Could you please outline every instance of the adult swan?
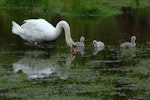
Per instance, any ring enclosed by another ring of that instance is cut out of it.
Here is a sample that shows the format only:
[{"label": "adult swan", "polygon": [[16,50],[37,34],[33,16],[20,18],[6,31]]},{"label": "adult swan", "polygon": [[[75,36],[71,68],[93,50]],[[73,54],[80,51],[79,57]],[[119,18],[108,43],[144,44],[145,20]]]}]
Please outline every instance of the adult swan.
[{"label": "adult swan", "polygon": [[26,40],[31,43],[37,44],[40,43],[49,42],[54,40],[58,38],[62,32],[63,28],[64,29],[65,35],[65,39],[68,46],[72,47],[72,45],[75,45],[75,42],[72,40],[70,32],[70,28],[69,24],[65,21],[61,21],[55,26],[57,27],[55,27],[45,20],[43,19],[31,19],[27,20],[24,20],[24,24],[20,26],[16,22],[12,21],[12,33],[13,33],[20,36],[22,39]]}]

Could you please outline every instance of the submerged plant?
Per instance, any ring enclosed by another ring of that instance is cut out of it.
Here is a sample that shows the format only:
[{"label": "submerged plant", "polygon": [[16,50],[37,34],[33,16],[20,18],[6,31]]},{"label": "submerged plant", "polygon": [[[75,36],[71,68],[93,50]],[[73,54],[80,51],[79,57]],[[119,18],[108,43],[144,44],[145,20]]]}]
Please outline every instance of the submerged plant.
[{"label": "submerged plant", "polygon": [[36,57],[37,56],[43,55],[46,54],[44,51],[38,50],[34,50],[36,51],[26,51],[25,54],[27,55],[31,55]]},{"label": "submerged plant", "polygon": [[118,57],[122,62],[123,63],[134,65],[137,63],[138,63],[141,58],[139,57],[142,57],[145,52],[147,53],[146,48],[143,50],[143,46],[142,48],[135,47],[137,48],[131,48],[121,52],[120,53],[118,56]]},{"label": "submerged plant", "polygon": [[140,59],[138,64],[134,65],[136,66],[126,67],[128,68],[129,74],[131,74],[143,77],[147,78],[146,75],[147,77],[150,73],[150,59]]}]

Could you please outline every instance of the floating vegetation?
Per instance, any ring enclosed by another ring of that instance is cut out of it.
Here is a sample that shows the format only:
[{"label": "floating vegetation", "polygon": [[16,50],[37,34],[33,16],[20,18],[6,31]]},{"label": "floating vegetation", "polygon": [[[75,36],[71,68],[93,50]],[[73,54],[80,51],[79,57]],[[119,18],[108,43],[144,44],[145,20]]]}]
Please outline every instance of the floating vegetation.
[{"label": "floating vegetation", "polygon": [[43,55],[47,53],[41,50],[35,50],[33,51],[26,51],[25,54],[28,55],[32,55],[36,57],[37,56]]},{"label": "floating vegetation", "polygon": [[[38,1],[29,8],[15,8],[12,10],[3,10],[0,21],[1,21],[1,30],[0,59],[0,100],[14,99],[19,100],[25,99],[30,100],[68,100],[93,100],[108,99],[112,100],[137,99],[150,99],[150,55],[149,30],[149,10],[139,9],[136,13],[134,7],[136,8],[139,2],[139,6],[143,2],[140,0],[127,1],[117,0],[117,2],[112,0],[104,0],[100,1],[94,0],[84,2],[80,0],[64,0],[64,2],[57,0],[49,1],[51,0],[42,1]],[[50,21],[55,25],[59,20],[63,19],[68,21],[71,27],[72,37],[77,38],[82,35],[86,36],[85,53],[82,55],[79,53],[73,55],[65,43],[64,34],[57,40],[48,45],[48,52],[46,52],[44,47],[35,50],[31,45],[25,43],[19,37],[11,35],[11,21],[15,20],[21,24],[23,19],[32,18],[37,18],[37,16],[44,18],[49,21]],[[138,38],[136,48],[130,49],[123,52],[119,50],[119,43],[120,39],[130,36],[129,32],[135,32]],[[106,48],[102,51],[99,51],[96,56],[93,54],[93,50],[91,42],[94,39],[100,39],[106,44]],[[122,5],[125,7],[125,15],[106,17],[100,18],[99,16],[111,15],[115,13],[120,13],[120,11],[116,11],[116,9],[121,9]],[[84,17],[77,16],[69,17],[71,14],[76,15],[80,15]],[[55,16],[48,12],[58,13]],[[132,14],[130,16],[130,5]],[[12,4],[17,3],[14,0]],[[20,6],[25,3],[18,4]],[[40,4],[40,6],[36,6],[36,4]],[[61,14],[65,14],[65,16],[61,16]],[[4,3],[5,0],[0,1]],[[95,5],[96,2],[99,6]],[[34,0],[27,2],[33,2]],[[113,7],[117,5],[117,8]],[[140,38],[141,35],[144,38]],[[148,2],[148,0],[143,1]]]}]

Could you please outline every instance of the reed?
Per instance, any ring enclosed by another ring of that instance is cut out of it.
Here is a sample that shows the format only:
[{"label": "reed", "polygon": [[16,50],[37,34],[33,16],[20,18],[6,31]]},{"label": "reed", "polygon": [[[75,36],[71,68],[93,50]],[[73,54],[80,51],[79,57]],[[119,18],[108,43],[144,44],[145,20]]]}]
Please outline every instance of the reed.
[{"label": "reed", "polygon": [[121,11],[120,9],[125,6],[128,6],[133,8],[138,7],[142,7],[150,5],[150,1],[146,0],[140,1],[142,0],[123,0],[125,1],[119,0],[114,0],[116,1],[110,0],[85,0],[87,1],[81,0],[54,0],[56,1],[52,0],[26,0],[22,1],[18,0],[1,0],[0,3],[0,7],[3,8],[3,7],[8,8],[6,7],[10,8],[21,7],[30,8],[30,10],[35,9],[39,10],[39,9],[45,12],[53,12],[63,14],[81,15],[84,16],[102,15],[112,15],[116,14],[121,13]]}]

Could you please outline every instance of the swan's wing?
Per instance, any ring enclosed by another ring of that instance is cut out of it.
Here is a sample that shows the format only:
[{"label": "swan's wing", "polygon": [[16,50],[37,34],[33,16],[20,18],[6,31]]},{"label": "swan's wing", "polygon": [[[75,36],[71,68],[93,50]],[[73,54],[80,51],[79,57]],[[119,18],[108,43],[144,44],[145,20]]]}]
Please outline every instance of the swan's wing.
[{"label": "swan's wing", "polygon": [[25,20],[23,25],[21,26],[24,31],[24,35],[26,35],[27,39],[28,40],[35,41],[39,41],[43,39],[44,40],[46,40],[44,39],[50,35],[50,34],[54,34],[55,29],[56,28],[45,20],[43,19],[28,19],[30,20]]},{"label": "swan's wing", "polygon": [[32,33],[46,32],[46,33],[50,31],[55,29],[55,27],[45,20],[43,19],[31,19],[23,21],[26,23],[22,25],[22,28],[27,29],[28,27],[28,31],[30,28],[30,31],[34,32]]},{"label": "swan's wing", "polygon": [[97,42],[98,46],[98,47],[102,47],[102,49],[105,45],[103,42],[99,41]]},{"label": "swan's wing", "polygon": [[127,49],[133,46],[132,45],[130,42],[126,42],[120,45],[121,50],[122,49]]}]

